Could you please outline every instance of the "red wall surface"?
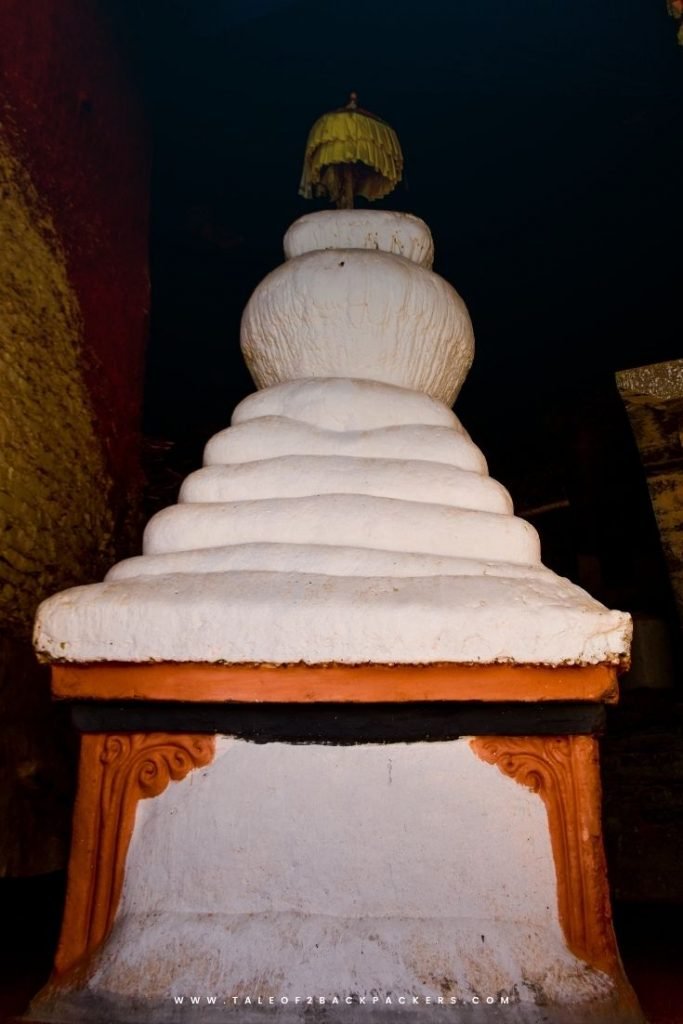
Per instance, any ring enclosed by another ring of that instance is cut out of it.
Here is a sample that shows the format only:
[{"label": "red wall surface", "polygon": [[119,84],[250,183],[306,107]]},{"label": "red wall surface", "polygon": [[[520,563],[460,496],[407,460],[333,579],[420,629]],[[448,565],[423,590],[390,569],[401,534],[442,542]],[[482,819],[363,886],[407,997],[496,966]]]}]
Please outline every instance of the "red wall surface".
[{"label": "red wall surface", "polygon": [[0,367],[0,822],[0,877],[54,871],[65,863],[70,815],[72,748],[69,729],[50,704],[48,672],[34,658],[29,638],[36,604],[55,590],[100,579],[114,559],[134,552],[140,521],[140,431],[144,357],[149,301],[148,258],[149,147],[147,130],[123,50],[97,0],[0,0]]},{"label": "red wall surface", "polygon": [[108,20],[95,0],[2,0],[0,7],[0,77],[5,123],[19,156],[50,211],[66,254],[71,283],[79,299],[84,331],[84,370],[111,474],[123,494],[139,476],[139,427],[142,396],[143,362],[149,300],[148,235],[149,152],[146,127],[126,62]]}]

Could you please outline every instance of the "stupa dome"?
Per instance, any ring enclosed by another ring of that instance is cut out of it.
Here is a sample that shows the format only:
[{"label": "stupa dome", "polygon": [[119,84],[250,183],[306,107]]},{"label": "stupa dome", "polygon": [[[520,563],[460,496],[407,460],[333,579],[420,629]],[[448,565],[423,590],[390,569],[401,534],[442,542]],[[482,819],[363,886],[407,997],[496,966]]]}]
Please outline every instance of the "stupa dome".
[{"label": "stupa dome", "polygon": [[472,325],[464,302],[452,286],[429,270],[433,248],[428,227],[417,218],[402,214],[345,210],[312,214],[295,223],[285,237],[285,252],[292,256],[257,287],[242,315],[241,350],[258,388],[268,387],[280,382],[315,377],[342,377],[379,381],[423,392],[451,406],[473,361],[474,345]]}]

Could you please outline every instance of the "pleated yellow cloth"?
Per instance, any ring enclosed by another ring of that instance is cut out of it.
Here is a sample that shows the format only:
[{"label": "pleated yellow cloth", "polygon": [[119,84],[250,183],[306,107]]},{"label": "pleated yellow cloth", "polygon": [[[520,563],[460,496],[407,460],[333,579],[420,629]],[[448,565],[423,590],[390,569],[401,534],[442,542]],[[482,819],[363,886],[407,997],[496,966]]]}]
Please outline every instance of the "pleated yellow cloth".
[{"label": "pleated yellow cloth", "polygon": [[377,118],[359,110],[344,108],[324,114],[316,121],[309,134],[305,154],[303,171],[299,191],[304,197],[327,196],[338,204],[344,195],[345,170],[348,165],[353,165],[353,193],[372,201],[387,195],[401,179],[403,167],[403,156],[397,135],[389,125]]}]

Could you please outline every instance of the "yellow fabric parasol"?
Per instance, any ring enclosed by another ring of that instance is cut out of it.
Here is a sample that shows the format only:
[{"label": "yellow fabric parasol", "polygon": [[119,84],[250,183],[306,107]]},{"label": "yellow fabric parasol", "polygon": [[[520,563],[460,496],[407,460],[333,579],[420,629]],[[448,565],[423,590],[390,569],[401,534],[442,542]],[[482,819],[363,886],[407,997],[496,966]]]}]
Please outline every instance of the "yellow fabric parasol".
[{"label": "yellow fabric parasol", "polygon": [[360,195],[371,201],[383,197],[393,190],[402,177],[403,157],[397,135],[388,124],[369,112],[358,107],[356,94],[352,92],[347,106],[324,114],[313,125],[308,137],[299,192],[305,197],[326,196],[341,208],[352,208],[354,196]]}]

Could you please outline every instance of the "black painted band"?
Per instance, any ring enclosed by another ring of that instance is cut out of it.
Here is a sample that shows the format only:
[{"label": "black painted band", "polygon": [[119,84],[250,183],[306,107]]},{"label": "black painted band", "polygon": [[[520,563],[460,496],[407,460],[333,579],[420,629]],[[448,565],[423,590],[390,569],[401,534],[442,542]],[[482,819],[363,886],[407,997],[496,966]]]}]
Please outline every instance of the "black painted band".
[{"label": "black painted band", "polygon": [[150,703],[77,701],[72,706],[72,719],[80,732],[151,732],[155,731],[233,735],[257,742],[323,743],[344,744],[432,741],[454,739],[460,736],[593,734],[602,730],[606,716],[602,705],[586,702],[501,703],[485,702],[424,702],[360,704],[253,704],[158,702]]}]

